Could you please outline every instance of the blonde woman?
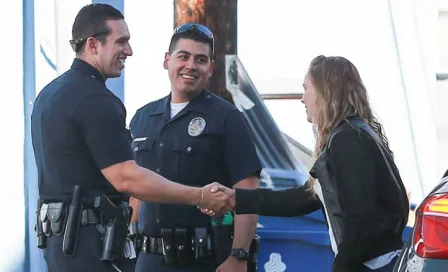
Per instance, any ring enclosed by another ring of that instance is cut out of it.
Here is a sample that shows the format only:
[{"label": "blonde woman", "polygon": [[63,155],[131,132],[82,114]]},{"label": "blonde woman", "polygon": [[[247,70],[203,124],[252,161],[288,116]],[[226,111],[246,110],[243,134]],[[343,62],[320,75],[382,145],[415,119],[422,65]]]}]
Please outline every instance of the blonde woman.
[{"label": "blonde woman", "polygon": [[231,190],[224,187],[214,188],[234,196],[236,200],[235,214],[255,214],[280,217],[299,216],[321,209],[327,221],[332,248],[335,254],[332,271],[376,271],[387,272],[392,271],[395,262],[402,246],[402,231],[406,225],[409,211],[409,201],[381,125],[373,115],[369,103],[366,89],[355,66],[345,58],[318,56],[311,63],[303,83],[304,93],[302,100],[306,109],[308,121],[315,125],[317,136],[315,155],[316,161],[310,172],[311,179],[303,186],[281,191],[272,191],[268,189],[247,190],[241,189]]}]

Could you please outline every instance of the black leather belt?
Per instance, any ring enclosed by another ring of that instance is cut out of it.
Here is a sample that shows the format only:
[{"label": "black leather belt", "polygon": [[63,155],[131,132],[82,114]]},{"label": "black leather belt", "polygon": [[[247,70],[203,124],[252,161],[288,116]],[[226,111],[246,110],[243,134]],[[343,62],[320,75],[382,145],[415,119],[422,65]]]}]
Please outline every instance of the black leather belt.
[{"label": "black leather belt", "polygon": [[[159,254],[163,254],[163,243],[162,238],[158,237],[148,237],[144,235],[142,235],[143,239],[142,246],[142,252],[146,253]],[[212,249],[210,246],[207,250],[212,251]],[[207,239],[210,239],[210,236],[207,236]]]}]

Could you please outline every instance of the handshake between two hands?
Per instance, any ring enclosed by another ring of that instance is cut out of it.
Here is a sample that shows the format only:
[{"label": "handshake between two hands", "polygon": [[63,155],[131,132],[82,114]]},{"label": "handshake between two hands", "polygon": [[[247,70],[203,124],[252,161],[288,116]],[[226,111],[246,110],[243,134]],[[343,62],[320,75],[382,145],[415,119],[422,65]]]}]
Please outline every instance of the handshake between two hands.
[{"label": "handshake between two hands", "polygon": [[211,216],[218,215],[222,215],[228,212],[234,211],[236,203],[235,198],[235,191],[216,182],[202,187],[203,193],[203,197],[201,202],[198,206],[204,214]]}]

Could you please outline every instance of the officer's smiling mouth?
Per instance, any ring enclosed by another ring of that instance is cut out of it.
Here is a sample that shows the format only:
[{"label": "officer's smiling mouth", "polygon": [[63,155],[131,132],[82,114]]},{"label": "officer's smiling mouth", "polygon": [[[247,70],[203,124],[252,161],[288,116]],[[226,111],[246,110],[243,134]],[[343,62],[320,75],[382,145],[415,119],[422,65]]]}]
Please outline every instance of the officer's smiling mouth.
[{"label": "officer's smiling mouth", "polygon": [[197,78],[198,77],[194,75],[180,74],[181,77],[185,79],[192,80],[196,80]]}]

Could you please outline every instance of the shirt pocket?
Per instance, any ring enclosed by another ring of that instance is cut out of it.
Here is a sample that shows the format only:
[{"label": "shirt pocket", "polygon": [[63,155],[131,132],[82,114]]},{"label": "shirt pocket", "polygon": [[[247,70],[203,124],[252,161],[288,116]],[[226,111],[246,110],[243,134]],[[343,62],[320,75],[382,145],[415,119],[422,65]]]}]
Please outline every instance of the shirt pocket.
[{"label": "shirt pocket", "polygon": [[216,151],[212,149],[211,143],[209,139],[203,139],[199,138],[188,141],[180,141],[179,144],[173,146],[173,150],[176,154],[178,160],[179,178],[190,185],[203,186],[213,181],[214,173],[216,171],[217,159]]},{"label": "shirt pocket", "polygon": [[146,137],[141,137],[139,138],[135,138],[132,143],[132,149],[134,153],[134,157],[138,165],[150,169],[153,167],[155,160],[154,147],[155,139]]}]

